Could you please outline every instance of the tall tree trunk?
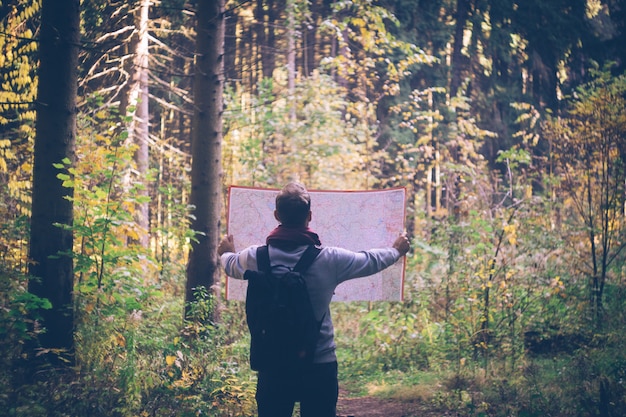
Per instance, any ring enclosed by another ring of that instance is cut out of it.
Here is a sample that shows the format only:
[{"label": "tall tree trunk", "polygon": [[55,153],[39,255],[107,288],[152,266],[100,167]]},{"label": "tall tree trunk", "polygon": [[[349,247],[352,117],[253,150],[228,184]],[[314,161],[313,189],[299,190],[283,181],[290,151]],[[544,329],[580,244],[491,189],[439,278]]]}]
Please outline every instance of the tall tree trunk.
[{"label": "tall tree trunk", "polygon": [[[547,65],[539,51],[535,50],[530,50],[530,56],[529,60],[530,68],[532,93],[534,104],[542,110],[548,108],[552,108],[550,105],[551,100],[548,98],[551,94],[550,89],[552,88],[550,79],[552,70],[549,65]],[[555,94],[556,92],[556,84],[554,84],[555,88]]]},{"label": "tall tree trunk", "polygon": [[287,30],[286,34],[288,47],[287,54],[288,90],[288,93],[290,105],[289,115],[292,122],[295,122],[296,117],[295,100],[296,57],[295,22],[295,0],[287,0],[287,20],[286,24]]},{"label": "tall tree trunk", "polygon": [[267,6],[268,10],[267,14],[268,18],[268,22],[266,44],[267,53],[263,54],[262,59],[264,74],[268,74],[269,77],[272,77],[276,64],[276,28],[278,17],[280,13],[279,11],[282,5],[282,1],[278,0],[267,0]]},{"label": "tall tree trunk", "polygon": [[318,5],[312,3],[310,7],[312,16],[311,22],[303,28],[303,66],[302,75],[309,77],[317,66],[317,55],[316,53],[319,48],[318,45],[318,35],[319,21],[318,8],[313,8]]},{"label": "tall tree trunk", "polygon": [[470,0],[457,0],[457,9],[455,15],[456,24],[455,28],[453,50],[451,60],[451,69],[452,71],[450,85],[450,96],[455,97],[462,83],[463,75],[467,68],[467,60],[462,53],[464,42],[465,29],[470,10]]},{"label": "tall tree trunk", "polygon": [[234,10],[230,10],[226,16],[225,21],[225,58],[224,62],[225,82],[228,83],[232,83],[233,87],[237,85],[236,80],[240,80],[242,76],[241,73],[240,65],[237,65],[237,32],[239,17],[236,9]]},{"label": "tall tree trunk", "polygon": [[240,42],[240,56],[242,72],[242,82],[244,86],[248,83],[248,87],[253,95],[256,93],[257,75],[255,70],[256,66],[255,62],[256,58],[256,50],[254,42],[254,27],[244,27],[242,30],[242,39]]},{"label": "tall tree trunk", "polygon": [[62,360],[56,355],[50,355],[50,362],[59,366],[72,365],[74,360],[73,315],[73,263],[71,255],[73,247],[73,231],[69,228],[73,223],[73,189],[65,187],[57,177],[59,170],[53,166],[67,160],[72,166],[75,160],[76,104],[78,69],[78,50],[80,35],[79,0],[44,0],[42,4],[42,14],[39,53],[40,58],[33,174],[32,205],[29,257],[29,273],[33,278],[28,283],[29,292],[50,301],[52,308],[40,311],[45,332],[39,335],[39,342],[42,348],[55,350],[67,360]]},{"label": "tall tree trunk", "polygon": [[272,72],[269,72],[270,68],[266,68],[266,61],[265,56],[271,53],[267,45],[266,24],[265,16],[266,16],[264,0],[257,0],[255,9],[254,9],[256,41],[258,54],[255,61],[260,62],[262,78],[268,78],[272,76]]},{"label": "tall tree trunk", "polygon": [[[150,0],[137,0],[137,6],[132,15],[126,16],[123,25],[134,25],[134,31],[129,43],[123,46],[125,53],[133,58],[124,60],[124,71],[129,74],[127,84],[120,90],[120,113],[121,125],[128,132],[127,143],[136,146],[136,150],[134,154],[135,170],[127,169],[124,176],[124,185],[127,191],[137,182],[144,183],[149,166],[149,97],[148,82],[149,48],[148,29]],[[136,236],[126,238],[130,242],[139,243],[144,247],[149,246],[149,202],[135,204],[134,220],[138,230]],[[147,187],[137,190],[138,196],[148,197],[149,193]],[[130,117],[130,122],[125,122],[126,116]]]},{"label": "tall tree trunk", "polygon": [[[137,31],[137,39],[134,57],[132,83],[129,103],[136,108],[129,129],[129,139],[133,141],[137,148],[134,155],[136,170],[135,181],[144,182],[144,187],[138,191],[139,197],[148,197],[148,189],[145,183],[149,165],[149,101],[148,78],[149,52],[148,27],[150,0],[141,0],[140,8],[135,20]],[[139,229],[138,236],[138,242],[144,247],[148,247],[149,241],[149,202],[145,201],[136,204],[135,220]]]},{"label": "tall tree trunk", "polygon": [[195,301],[195,292],[200,286],[212,292],[218,271],[217,247],[220,231],[220,217],[222,189],[221,145],[222,139],[224,36],[224,0],[199,0],[196,15],[197,22],[196,55],[196,65],[194,79],[194,110],[192,134],[192,163],[190,203],[195,207],[194,218],[191,226],[196,233],[196,241],[192,241],[187,268],[186,301],[185,317],[189,318],[189,302]]}]

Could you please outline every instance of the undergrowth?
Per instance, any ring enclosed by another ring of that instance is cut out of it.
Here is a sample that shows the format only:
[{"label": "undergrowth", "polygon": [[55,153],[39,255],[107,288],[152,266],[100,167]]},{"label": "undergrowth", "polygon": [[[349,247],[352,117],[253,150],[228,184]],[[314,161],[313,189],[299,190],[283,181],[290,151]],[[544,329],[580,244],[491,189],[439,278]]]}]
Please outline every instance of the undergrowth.
[{"label": "undergrowth", "polygon": [[9,335],[2,347],[6,365],[0,371],[0,408],[4,416],[84,416],[212,416],[216,417],[253,416],[255,412],[254,395],[255,377],[249,369],[247,361],[247,342],[245,338],[232,338],[237,323],[225,313],[223,325],[210,324],[202,315],[212,308],[210,297],[201,298],[202,306],[196,306],[197,319],[182,323],[183,305],[181,298],[163,295],[142,305],[143,309],[131,311],[126,315],[104,316],[95,311],[83,317],[76,331],[76,367],[67,372],[49,368],[40,368],[32,381],[25,381],[18,356],[8,354],[19,352],[21,341],[29,337],[18,323],[27,323],[30,306],[18,300],[23,290],[13,289],[3,303],[2,318],[3,328]]},{"label": "undergrowth", "polygon": [[[387,330],[379,333],[380,340],[369,340],[377,324],[370,312],[382,307],[380,303],[363,303],[351,305],[338,305],[334,308],[341,382],[352,396],[373,395],[395,400],[430,404],[433,410],[447,410],[464,416],[491,417],[538,417],[543,416],[616,417],[626,415],[626,350],[626,336],[621,314],[607,319],[605,328],[585,344],[573,348],[556,344],[537,354],[528,349],[517,361],[515,367],[511,367],[509,358],[494,349],[487,368],[481,360],[466,360],[461,363],[441,359],[451,356],[443,337],[430,343],[415,337],[403,338],[393,328],[401,322],[390,320]],[[385,337],[394,337],[394,354],[406,351],[406,357],[401,366],[395,366],[384,343]],[[436,366],[425,366],[424,354],[435,351],[434,357],[439,358]],[[416,349],[426,349],[421,354],[411,355]],[[393,315],[384,315],[388,320]]]}]

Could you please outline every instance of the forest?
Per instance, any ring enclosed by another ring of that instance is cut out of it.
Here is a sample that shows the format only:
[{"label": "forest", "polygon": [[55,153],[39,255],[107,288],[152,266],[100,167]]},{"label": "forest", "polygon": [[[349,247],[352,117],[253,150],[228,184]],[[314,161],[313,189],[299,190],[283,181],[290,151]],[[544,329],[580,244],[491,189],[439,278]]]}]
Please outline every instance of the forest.
[{"label": "forest", "polygon": [[[333,303],[341,393],[339,414],[356,416],[617,417],[626,415],[626,161],[626,0],[0,0],[0,416],[215,416],[256,416],[255,375],[248,363],[249,338],[243,302],[227,300],[216,247],[225,233],[229,185],[277,188],[295,179],[313,190],[373,190],[403,187],[407,194],[405,226],[413,247],[407,255],[403,301]],[[341,405],[375,401],[403,410],[396,414],[371,406],[358,414]]]}]

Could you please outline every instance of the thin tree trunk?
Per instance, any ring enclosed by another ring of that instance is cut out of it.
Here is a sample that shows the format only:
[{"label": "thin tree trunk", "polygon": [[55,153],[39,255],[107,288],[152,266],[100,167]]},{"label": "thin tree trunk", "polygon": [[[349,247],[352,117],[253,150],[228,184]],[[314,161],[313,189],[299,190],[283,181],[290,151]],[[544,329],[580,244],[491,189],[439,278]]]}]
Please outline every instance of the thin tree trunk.
[{"label": "thin tree trunk", "polygon": [[[150,0],[140,0],[132,16],[129,16],[125,24],[134,25],[135,29],[129,43],[124,45],[125,53],[132,56],[132,60],[125,60],[124,71],[129,74],[129,79],[125,87],[120,90],[120,115],[121,125],[128,131],[127,143],[137,146],[134,156],[135,170],[127,169],[122,180],[127,192],[135,182],[145,182],[149,164],[149,106],[148,73],[149,51],[148,27]],[[135,204],[134,220],[138,230],[137,236],[128,236],[126,241],[138,243],[145,247],[149,246],[149,202]],[[139,196],[149,196],[149,190],[145,187],[137,191]],[[125,116],[130,116],[130,121],[125,123]]]},{"label": "thin tree trunk", "polygon": [[470,0],[457,0],[457,9],[455,15],[456,24],[455,25],[455,29],[453,49],[451,60],[451,68],[452,72],[450,86],[450,96],[455,97],[462,82],[463,74],[466,69],[466,60],[462,53],[465,29],[470,9]]},{"label": "thin tree trunk", "polygon": [[257,51],[258,51],[256,62],[260,62],[261,67],[261,71],[260,71],[262,78],[268,78],[272,76],[272,73],[268,71],[270,68],[266,67],[266,61],[265,56],[270,54],[269,48],[267,46],[266,23],[266,18],[265,20],[266,13],[264,7],[264,0],[257,0],[254,12],[255,21],[254,23],[255,27]]},{"label": "thin tree trunk", "polygon": [[49,355],[51,363],[63,367],[70,366],[74,363],[73,310],[73,263],[71,255],[73,248],[73,233],[70,228],[73,224],[73,189],[64,187],[61,180],[57,179],[60,170],[53,165],[66,161],[73,166],[75,158],[76,117],[77,111],[76,104],[78,69],[78,49],[80,38],[79,0],[43,0],[39,53],[40,58],[33,174],[32,209],[29,255],[29,272],[32,277],[28,286],[31,293],[50,301],[52,308],[40,311],[45,332],[38,335],[41,348],[57,350],[66,360],[62,360],[56,355]]},{"label": "thin tree trunk", "polygon": [[296,62],[295,39],[295,0],[287,0],[287,40],[288,44],[287,57],[288,85],[288,93],[290,105],[290,109],[289,112],[291,121],[295,122],[296,117],[295,100],[294,102],[295,94]]},{"label": "thin tree trunk", "polygon": [[240,42],[240,54],[242,66],[242,81],[245,80],[245,76],[247,76],[248,85],[252,94],[256,93],[257,76],[255,69],[256,49],[254,43],[254,27],[247,27],[243,30],[242,39]]},{"label": "thin tree trunk", "polygon": [[314,15],[311,24],[302,31],[305,35],[303,41],[303,75],[310,77],[317,65],[316,56],[318,37],[317,35],[318,27],[317,15]]},{"label": "thin tree trunk", "polygon": [[199,0],[197,10],[196,65],[194,79],[194,110],[192,134],[192,165],[190,202],[194,208],[194,219],[191,226],[196,233],[196,241],[192,241],[187,268],[186,301],[185,317],[189,319],[189,303],[196,300],[195,293],[201,286],[213,293],[218,271],[217,247],[220,231],[220,220],[222,181],[221,153],[222,137],[224,38],[224,0]]},{"label": "thin tree trunk", "polygon": [[267,53],[263,54],[262,58],[262,62],[264,73],[271,77],[273,76],[273,73],[276,66],[276,27],[279,11],[281,5],[279,0],[267,0],[268,14],[268,21],[266,49]]},{"label": "thin tree trunk", "polygon": [[[144,187],[138,190],[139,197],[148,197],[148,188],[145,181],[149,166],[149,105],[148,72],[149,52],[148,29],[150,0],[141,0],[139,15],[135,20],[138,31],[138,41],[136,45],[134,60],[134,67],[130,103],[137,107],[129,130],[131,138],[137,147],[134,156],[137,172],[135,177],[137,181],[144,182]],[[139,229],[139,235],[138,242],[144,247],[148,247],[149,241],[149,203],[146,201],[136,204],[135,220]]]},{"label": "thin tree trunk", "polygon": [[236,10],[230,10],[226,17],[225,24],[225,59],[224,64],[225,82],[230,83],[234,86],[237,84],[236,81],[242,79],[241,70],[237,64],[237,29],[239,17]]}]

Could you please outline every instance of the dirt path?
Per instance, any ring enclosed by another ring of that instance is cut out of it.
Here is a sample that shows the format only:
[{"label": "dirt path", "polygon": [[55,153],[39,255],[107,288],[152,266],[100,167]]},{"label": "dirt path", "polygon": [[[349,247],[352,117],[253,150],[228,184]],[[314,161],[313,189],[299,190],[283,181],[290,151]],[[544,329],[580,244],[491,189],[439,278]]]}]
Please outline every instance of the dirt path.
[{"label": "dirt path", "polygon": [[444,411],[433,409],[432,405],[418,402],[410,402],[386,399],[371,396],[354,398],[348,398],[345,392],[340,392],[340,397],[338,401],[337,412],[337,417],[436,417],[443,417],[452,415]]}]

